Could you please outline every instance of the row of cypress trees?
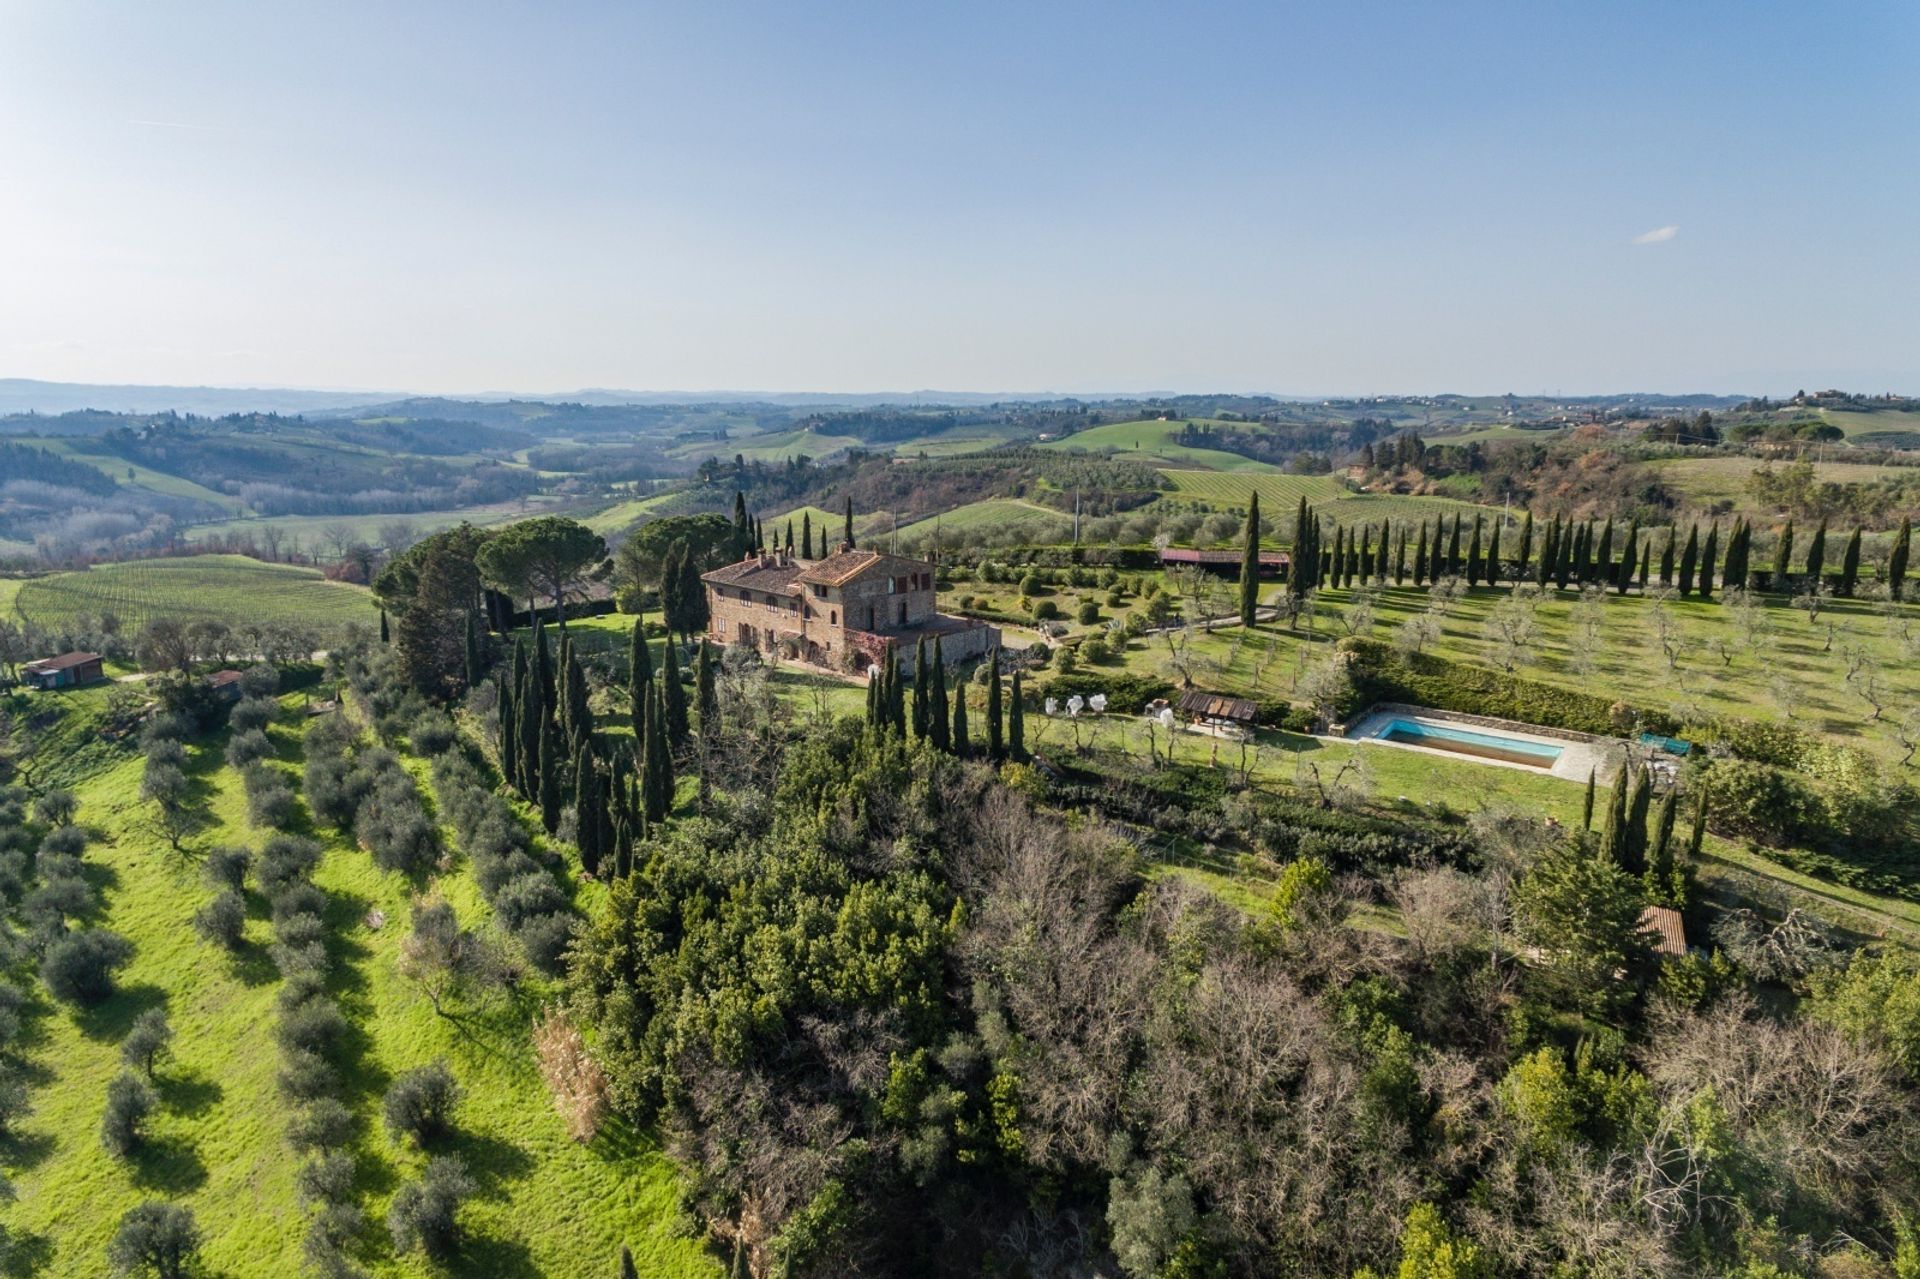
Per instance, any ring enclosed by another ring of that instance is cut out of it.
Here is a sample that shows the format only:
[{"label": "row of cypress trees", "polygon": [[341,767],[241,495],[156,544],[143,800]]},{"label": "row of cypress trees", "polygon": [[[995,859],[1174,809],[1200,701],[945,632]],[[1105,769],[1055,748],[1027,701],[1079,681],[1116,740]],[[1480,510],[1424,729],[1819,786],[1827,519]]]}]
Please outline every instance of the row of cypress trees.
[{"label": "row of cypress trees", "polygon": [[965,681],[956,682],[950,696],[940,638],[928,642],[923,636],[916,644],[914,668],[910,683],[903,675],[900,661],[891,648],[869,677],[866,720],[871,727],[905,736],[911,728],[914,739],[928,741],[935,749],[962,758],[985,758],[996,763],[1008,760],[1025,763],[1031,758],[1025,745],[1022,677],[1018,669],[1012,674],[1010,700],[1003,686],[997,647],[987,657],[989,675],[983,743],[975,744],[969,724]]},{"label": "row of cypress trees", "polygon": [[[1411,536],[1406,525],[1382,524],[1353,530],[1336,525],[1329,547],[1322,521],[1301,497],[1288,591],[1296,596],[1322,586],[1345,588],[1357,582],[1419,586],[1454,575],[1473,585],[1532,580],[1542,588],[1604,584],[1621,593],[1656,582],[1673,585],[1683,594],[1711,599],[1717,576],[1720,586],[1744,585],[1749,580],[1752,526],[1740,519],[1730,529],[1722,562],[1718,523],[1711,524],[1703,542],[1696,522],[1681,546],[1675,529],[1669,529],[1656,554],[1653,535],[1631,520],[1617,541],[1614,522],[1566,521],[1553,517],[1537,541],[1532,513],[1525,515],[1515,556],[1502,557],[1500,522],[1488,527],[1477,513],[1468,531],[1461,515],[1419,522]],[[1240,613],[1243,624],[1252,624],[1258,571],[1258,496],[1250,507],[1240,584]],[[1912,542],[1910,521],[1903,520],[1889,555],[1888,576],[1896,596],[1902,595]],[[1841,555],[1838,592],[1849,597],[1857,588],[1863,532],[1855,528]],[[1790,587],[1794,529],[1789,519],[1777,541],[1773,585],[1781,591]],[[1808,548],[1804,576],[1810,581],[1824,581],[1827,529],[1824,519]]]},{"label": "row of cypress trees", "polygon": [[[634,730],[633,747],[609,747],[596,736],[588,700],[589,686],[570,637],[563,637],[556,659],[544,627],[536,623],[531,646],[516,639],[509,668],[499,680],[499,758],[507,783],[538,810],[548,834],[557,832],[564,803],[570,798],[575,811],[575,839],[584,872],[596,876],[604,865],[617,877],[632,872],[633,846],[669,815],[674,797],[675,753],[684,748],[691,735],[686,692],[680,679],[676,646],[668,639],[658,679],[654,675],[642,619],[635,619],[630,650],[629,706]],[[704,721],[711,715],[714,688],[710,645],[701,641],[696,666],[696,694]]]},{"label": "row of cypress trees", "polygon": [[[1678,907],[1685,904],[1684,876],[1679,873],[1679,847],[1674,841],[1678,815],[1679,792],[1671,787],[1654,803],[1651,771],[1623,763],[1611,784],[1608,806],[1596,850],[1630,874],[1642,878],[1653,901]],[[1693,859],[1700,855],[1710,809],[1709,791],[1703,784],[1696,789],[1687,848]],[[1592,830],[1598,777],[1590,771],[1585,797],[1583,827]]]}]

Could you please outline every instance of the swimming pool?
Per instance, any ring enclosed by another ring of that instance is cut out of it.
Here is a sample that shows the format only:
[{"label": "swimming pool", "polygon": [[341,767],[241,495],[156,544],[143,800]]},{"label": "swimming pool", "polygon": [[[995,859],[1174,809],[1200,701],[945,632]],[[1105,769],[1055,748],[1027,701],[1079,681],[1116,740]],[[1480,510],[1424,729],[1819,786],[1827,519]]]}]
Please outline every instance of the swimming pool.
[{"label": "swimming pool", "polygon": [[1551,768],[1563,753],[1563,747],[1480,731],[1395,718],[1375,735],[1382,740],[1452,752],[1470,756],[1547,769]]}]

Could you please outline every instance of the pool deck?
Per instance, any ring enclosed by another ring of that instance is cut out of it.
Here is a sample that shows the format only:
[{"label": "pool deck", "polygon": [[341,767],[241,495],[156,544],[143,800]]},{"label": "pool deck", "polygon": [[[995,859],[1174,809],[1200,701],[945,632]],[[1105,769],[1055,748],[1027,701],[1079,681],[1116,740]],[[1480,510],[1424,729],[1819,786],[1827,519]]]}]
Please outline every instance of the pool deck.
[{"label": "pool deck", "polygon": [[[1389,707],[1372,710],[1348,728],[1347,737],[1390,749],[1405,750],[1484,766],[1513,769],[1584,783],[1592,771],[1605,778],[1617,767],[1625,744],[1612,739],[1545,733],[1524,724],[1457,716],[1423,709]],[[1429,727],[1486,732],[1520,741],[1559,748],[1561,753],[1550,768],[1469,755],[1463,753],[1384,739],[1380,736],[1394,721],[1408,721]]]}]

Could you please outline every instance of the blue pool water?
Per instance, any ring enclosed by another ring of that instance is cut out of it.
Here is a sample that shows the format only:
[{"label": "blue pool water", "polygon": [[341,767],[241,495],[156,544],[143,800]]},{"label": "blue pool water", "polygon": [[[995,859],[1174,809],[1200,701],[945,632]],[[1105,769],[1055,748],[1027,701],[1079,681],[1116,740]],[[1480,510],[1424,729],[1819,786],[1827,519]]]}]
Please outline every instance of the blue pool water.
[{"label": "blue pool water", "polygon": [[1562,747],[1514,738],[1483,731],[1395,719],[1376,735],[1379,739],[1549,769],[1564,751]]}]

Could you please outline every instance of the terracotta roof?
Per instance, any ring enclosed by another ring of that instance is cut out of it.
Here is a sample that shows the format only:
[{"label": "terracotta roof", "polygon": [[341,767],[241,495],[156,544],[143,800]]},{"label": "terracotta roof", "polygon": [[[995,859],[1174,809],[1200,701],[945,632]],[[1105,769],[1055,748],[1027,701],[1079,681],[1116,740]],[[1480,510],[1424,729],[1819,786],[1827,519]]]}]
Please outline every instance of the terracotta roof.
[{"label": "terracotta roof", "polygon": [[24,669],[36,673],[45,673],[73,668],[101,661],[100,655],[93,653],[76,651],[30,663]]},{"label": "terracotta roof", "polygon": [[1663,956],[1683,957],[1688,953],[1682,916],[1678,911],[1670,907],[1648,906],[1642,912],[1640,918],[1641,929],[1654,935],[1654,949],[1656,954]]},{"label": "terracotta roof", "polygon": [[1181,694],[1177,706],[1185,714],[1215,719],[1222,719],[1251,724],[1257,720],[1257,707],[1251,700],[1194,690]]},{"label": "terracotta roof", "polygon": [[808,565],[800,576],[802,581],[832,586],[843,585],[891,562],[903,566],[901,572],[923,570],[931,567],[926,562],[885,555],[871,550],[857,549],[839,552]]},{"label": "terracotta roof", "polygon": [[230,669],[223,669],[209,674],[206,678],[206,682],[210,687],[219,688],[236,683],[242,679],[243,675],[241,671]]},{"label": "terracotta roof", "polygon": [[709,583],[745,587],[772,592],[789,591],[805,566],[796,560],[782,563],[777,560],[762,561],[757,555],[702,574],[702,580]]}]

